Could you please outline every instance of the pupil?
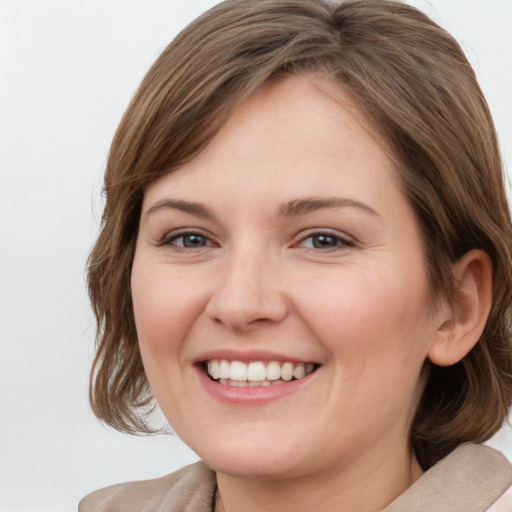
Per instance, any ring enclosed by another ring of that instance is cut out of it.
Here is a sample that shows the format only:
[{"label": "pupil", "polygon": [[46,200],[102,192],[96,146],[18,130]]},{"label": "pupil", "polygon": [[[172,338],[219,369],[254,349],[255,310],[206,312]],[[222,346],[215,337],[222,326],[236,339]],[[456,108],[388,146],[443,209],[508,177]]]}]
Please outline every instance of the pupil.
[{"label": "pupil", "polygon": [[192,234],[183,237],[183,243],[184,247],[192,248],[196,247],[200,247],[204,245],[204,237],[200,235]]},{"label": "pupil", "polygon": [[334,247],[337,245],[337,240],[335,237],[328,235],[320,235],[313,237],[313,245],[315,248],[319,248]]}]

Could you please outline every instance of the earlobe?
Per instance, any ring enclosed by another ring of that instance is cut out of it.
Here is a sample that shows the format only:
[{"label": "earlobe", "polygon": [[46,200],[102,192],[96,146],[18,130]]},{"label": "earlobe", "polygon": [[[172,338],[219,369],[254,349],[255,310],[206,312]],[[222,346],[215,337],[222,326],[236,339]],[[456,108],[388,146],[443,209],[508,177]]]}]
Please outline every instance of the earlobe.
[{"label": "earlobe", "polygon": [[492,263],[487,253],[476,249],[468,252],[460,260],[454,264],[453,271],[455,286],[454,300],[453,304],[447,304],[443,309],[446,313],[442,319],[438,330],[428,350],[428,357],[431,362],[440,366],[449,366],[458,362],[473,348],[480,338],[485,327],[492,303]]}]

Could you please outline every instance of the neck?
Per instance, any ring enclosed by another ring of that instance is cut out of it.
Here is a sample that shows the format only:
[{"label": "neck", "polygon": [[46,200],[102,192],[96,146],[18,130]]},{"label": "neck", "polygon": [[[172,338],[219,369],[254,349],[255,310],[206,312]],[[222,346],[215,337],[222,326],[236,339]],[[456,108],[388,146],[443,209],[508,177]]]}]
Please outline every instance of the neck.
[{"label": "neck", "polygon": [[228,512],[240,510],[247,512],[305,512],[309,511],[322,512],[352,512],[356,510],[367,512],[379,512],[403,492],[422,475],[422,470],[414,457],[408,454],[402,457],[401,464],[397,465],[397,461],[384,459],[379,464],[376,460],[369,466],[363,463],[346,465],[345,467],[334,467],[319,473],[288,478],[278,479],[242,478],[217,472],[218,490],[215,512]]}]

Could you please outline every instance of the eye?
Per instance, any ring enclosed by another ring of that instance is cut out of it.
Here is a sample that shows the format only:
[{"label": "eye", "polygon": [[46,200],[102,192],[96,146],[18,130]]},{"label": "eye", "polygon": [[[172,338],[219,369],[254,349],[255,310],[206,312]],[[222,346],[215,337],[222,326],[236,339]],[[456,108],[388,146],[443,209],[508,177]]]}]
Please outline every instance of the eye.
[{"label": "eye", "polygon": [[164,240],[163,245],[171,245],[176,246],[180,248],[193,249],[200,248],[213,245],[212,241],[209,238],[202,234],[193,232],[182,233],[176,234]]},{"label": "eye", "polygon": [[350,246],[354,245],[352,241],[339,235],[328,232],[316,232],[318,233],[313,233],[303,238],[297,245],[299,247],[318,250],[326,250]]}]

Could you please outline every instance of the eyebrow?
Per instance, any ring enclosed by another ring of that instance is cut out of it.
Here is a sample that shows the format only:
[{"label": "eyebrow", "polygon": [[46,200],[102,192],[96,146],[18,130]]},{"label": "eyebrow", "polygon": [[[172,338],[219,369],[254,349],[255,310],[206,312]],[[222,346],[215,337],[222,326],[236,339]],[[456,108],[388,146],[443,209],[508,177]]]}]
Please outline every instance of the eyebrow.
[{"label": "eyebrow", "polygon": [[297,199],[283,203],[279,207],[278,212],[280,216],[300,216],[323,208],[344,207],[353,207],[376,216],[380,216],[375,210],[368,205],[360,201],[348,198],[334,197],[325,198],[309,197]]},{"label": "eyebrow", "polygon": [[[368,205],[360,201],[348,198],[332,197],[327,198],[309,197],[296,199],[281,204],[278,209],[278,215],[282,217],[297,216],[304,215],[323,208],[348,207],[356,208],[376,216],[380,215]],[[159,201],[149,208],[144,215],[148,216],[158,211],[170,208],[197,216],[213,220],[214,216],[210,210],[200,203],[176,199],[165,198]]]},{"label": "eyebrow", "polygon": [[168,199],[168,198],[159,201],[149,208],[144,215],[147,216],[163,209],[173,209],[201,217],[212,219],[214,216],[206,207],[199,203],[175,199]]}]

